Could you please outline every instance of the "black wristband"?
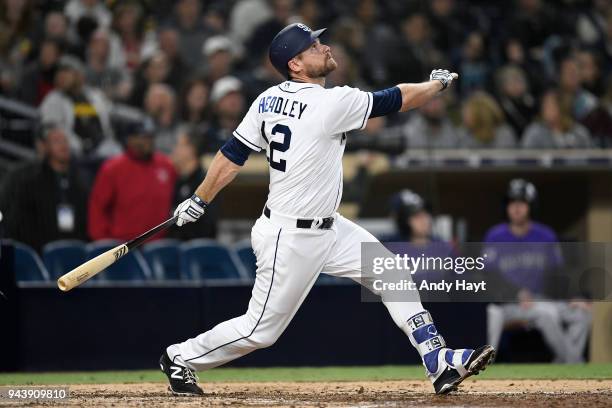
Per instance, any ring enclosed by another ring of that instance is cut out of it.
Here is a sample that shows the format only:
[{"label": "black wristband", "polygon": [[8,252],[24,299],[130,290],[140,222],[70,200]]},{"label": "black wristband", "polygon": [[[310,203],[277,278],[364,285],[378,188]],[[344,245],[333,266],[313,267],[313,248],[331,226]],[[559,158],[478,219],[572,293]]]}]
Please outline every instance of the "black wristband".
[{"label": "black wristband", "polygon": [[195,194],[192,194],[194,195],[190,198],[203,208],[208,208],[206,207],[210,204],[201,199]]},{"label": "black wristband", "polygon": [[448,81],[444,81],[443,79],[438,78],[437,80],[442,84],[442,88],[439,92],[443,91],[447,88],[448,84]]}]

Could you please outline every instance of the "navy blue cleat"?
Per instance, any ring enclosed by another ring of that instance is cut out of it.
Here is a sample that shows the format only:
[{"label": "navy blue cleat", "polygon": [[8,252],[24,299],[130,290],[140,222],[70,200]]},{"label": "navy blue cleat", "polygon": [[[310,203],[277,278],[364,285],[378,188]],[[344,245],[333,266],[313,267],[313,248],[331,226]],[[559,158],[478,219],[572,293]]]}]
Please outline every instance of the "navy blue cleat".
[{"label": "navy blue cleat", "polygon": [[173,363],[166,352],[164,352],[159,361],[161,370],[168,377],[169,383],[169,390],[176,396],[200,396],[204,394],[201,388],[197,384],[198,378],[194,371],[186,367]]}]

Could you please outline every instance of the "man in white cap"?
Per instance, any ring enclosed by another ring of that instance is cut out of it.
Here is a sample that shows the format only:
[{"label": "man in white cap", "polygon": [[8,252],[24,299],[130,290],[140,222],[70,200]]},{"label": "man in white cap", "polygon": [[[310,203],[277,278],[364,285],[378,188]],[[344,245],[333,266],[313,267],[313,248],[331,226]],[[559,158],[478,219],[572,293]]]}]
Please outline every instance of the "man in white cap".
[{"label": "man in white cap", "polygon": [[213,82],[227,75],[231,72],[234,57],[233,53],[232,44],[229,38],[220,35],[209,38],[204,44],[202,51],[206,60],[206,76],[209,81]]},{"label": "man in white cap", "polygon": [[211,127],[206,135],[206,151],[216,152],[227,140],[231,139],[233,132],[239,124],[244,113],[245,109],[245,98],[241,81],[232,76],[227,76],[220,79],[213,84],[211,91],[210,98],[213,109],[213,118]]}]

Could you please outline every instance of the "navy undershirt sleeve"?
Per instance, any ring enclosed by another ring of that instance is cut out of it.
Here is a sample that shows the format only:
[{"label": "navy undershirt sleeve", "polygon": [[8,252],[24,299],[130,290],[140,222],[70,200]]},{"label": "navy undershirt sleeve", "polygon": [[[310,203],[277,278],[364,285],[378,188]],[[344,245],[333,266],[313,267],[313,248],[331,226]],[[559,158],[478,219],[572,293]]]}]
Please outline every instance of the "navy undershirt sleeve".
[{"label": "navy undershirt sleeve", "polygon": [[372,118],[387,115],[399,111],[402,105],[402,97],[400,88],[397,86],[378,91],[372,93],[373,97],[373,103],[371,112],[369,117]]},{"label": "navy undershirt sleeve", "polygon": [[252,150],[247,146],[235,137],[233,137],[225,143],[220,149],[223,155],[231,161],[236,164],[240,166],[244,165],[250,154]]}]

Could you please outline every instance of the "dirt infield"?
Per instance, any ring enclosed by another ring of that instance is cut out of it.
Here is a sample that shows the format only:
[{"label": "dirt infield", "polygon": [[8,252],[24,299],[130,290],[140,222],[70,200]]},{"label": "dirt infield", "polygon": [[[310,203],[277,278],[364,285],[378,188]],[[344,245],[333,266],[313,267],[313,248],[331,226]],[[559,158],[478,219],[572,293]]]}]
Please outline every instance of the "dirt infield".
[{"label": "dirt infield", "polygon": [[[171,397],[167,391],[164,383],[70,385],[70,399],[59,403],[37,401],[25,402],[18,406],[101,406],[130,407],[141,406],[184,407],[193,406],[272,407],[340,407],[355,406],[359,407],[440,406],[513,406],[560,407],[586,405],[593,407],[612,407],[612,380],[467,380],[456,393],[446,396],[433,396],[431,385],[425,381],[333,382],[275,383],[214,383],[204,384],[205,396],[201,398]],[[5,400],[0,402],[0,406],[15,406],[14,402],[9,403]]]}]

